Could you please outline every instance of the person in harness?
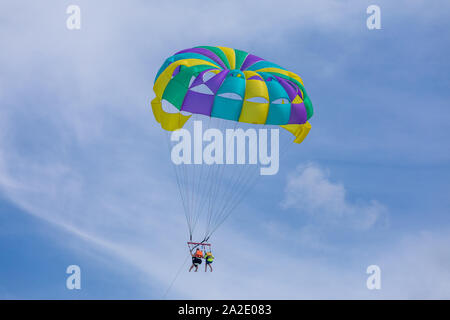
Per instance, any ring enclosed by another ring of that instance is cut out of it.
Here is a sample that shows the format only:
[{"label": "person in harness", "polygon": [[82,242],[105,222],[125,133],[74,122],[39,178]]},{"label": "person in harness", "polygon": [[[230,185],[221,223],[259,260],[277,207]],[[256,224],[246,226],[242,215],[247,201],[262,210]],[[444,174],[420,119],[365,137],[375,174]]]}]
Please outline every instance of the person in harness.
[{"label": "person in harness", "polygon": [[198,266],[202,263],[203,253],[198,247],[195,253],[193,253],[194,247],[191,251],[192,260],[192,264],[189,270],[190,273],[195,266],[195,272],[199,271],[198,270]]},{"label": "person in harness", "polygon": [[207,272],[207,269],[208,265],[212,273],[213,270],[211,265],[214,259],[214,257],[210,251],[208,252],[206,252],[205,257],[205,272]]}]

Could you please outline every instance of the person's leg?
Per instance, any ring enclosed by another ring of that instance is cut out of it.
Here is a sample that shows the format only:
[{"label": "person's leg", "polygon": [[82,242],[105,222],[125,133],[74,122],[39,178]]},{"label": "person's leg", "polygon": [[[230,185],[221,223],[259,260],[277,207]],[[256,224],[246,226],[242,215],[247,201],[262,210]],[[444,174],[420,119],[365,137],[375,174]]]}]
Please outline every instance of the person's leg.
[{"label": "person's leg", "polygon": [[197,272],[198,268],[198,262],[196,257],[195,259],[194,265],[195,267],[195,272]]},{"label": "person's leg", "polygon": [[212,266],[212,264],[209,264],[209,265],[211,272],[213,271]]},{"label": "person's leg", "polygon": [[194,266],[193,263],[189,269],[189,271],[190,273],[193,268]]}]

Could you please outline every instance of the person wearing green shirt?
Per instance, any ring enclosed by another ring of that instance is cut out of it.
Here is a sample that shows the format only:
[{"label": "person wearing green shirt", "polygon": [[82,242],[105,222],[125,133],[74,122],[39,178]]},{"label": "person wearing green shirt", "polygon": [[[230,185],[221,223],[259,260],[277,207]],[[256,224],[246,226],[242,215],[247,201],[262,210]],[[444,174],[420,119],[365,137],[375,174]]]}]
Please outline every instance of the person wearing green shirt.
[{"label": "person wearing green shirt", "polygon": [[212,273],[213,270],[211,265],[214,259],[214,257],[211,252],[206,252],[204,257],[205,259],[205,272],[207,272],[207,269],[208,265]]}]

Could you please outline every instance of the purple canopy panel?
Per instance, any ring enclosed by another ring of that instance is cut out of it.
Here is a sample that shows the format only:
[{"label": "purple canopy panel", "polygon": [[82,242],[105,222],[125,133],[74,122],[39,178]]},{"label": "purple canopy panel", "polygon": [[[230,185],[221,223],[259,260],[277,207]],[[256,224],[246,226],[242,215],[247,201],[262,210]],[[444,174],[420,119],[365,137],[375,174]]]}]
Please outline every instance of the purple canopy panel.
[{"label": "purple canopy panel", "polygon": [[302,103],[294,104],[296,103],[291,103],[291,109],[290,118],[288,124],[304,124],[307,120],[307,113],[303,101]]},{"label": "purple canopy panel", "polygon": [[195,79],[191,85],[190,88],[192,88],[199,85],[204,83],[203,80],[203,75],[204,73],[209,71],[209,70],[213,70],[211,69],[207,69],[207,70],[201,71]]},{"label": "purple canopy panel", "polygon": [[196,114],[202,114],[210,116],[214,100],[215,95],[205,94],[200,93],[192,91],[193,90],[188,90],[182,105],[181,110],[189,112]]},{"label": "purple canopy panel", "polygon": [[220,86],[229,70],[224,70],[215,75],[210,79],[208,81],[204,82],[203,77],[205,73],[210,71],[213,70],[218,70],[216,69],[208,69],[200,72],[196,78],[195,78],[190,87],[191,88],[192,88],[201,84],[206,84],[213,92],[218,90],[218,86],[214,91],[213,88],[215,88],[217,82],[219,87]]},{"label": "purple canopy panel", "polygon": [[191,86],[191,89],[197,86],[202,85],[206,86],[211,90],[211,94],[202,93],[191,90],[187,92],[181,108],[181,110],[190,112],[198,114],[211,115],[211,112],[214,100],[215,95],[220,87],[225,78],[229,72],[229,70],[224,70],[215,75],[210,79],[203,83],[203,74],[209,70],[205,70],[198,75]]},{"label": "purple canopy panel", "polygon": [[249,54],[246,58],[241,67],[240,70],[245,70],[252,65],[257,62],[264,59],[261,58],[252,54]]},{"label": "purple canopy panel", "polygon": [[214,94],[216,94],[222,84],[229,72],[229,70],[223,70],[213,77],[207,81],[205,83]]},{"label": "purple canopy panel", "polygon": [[181,66],[179,65],[178,65],[173,72],[172,77],[175,77],[180,71]]},{"label": "purple canopy panel", "polygon": [[307,115],[305,107],[303,102],[301,103],[292,103],[295,98],[297,94],[301,96],[300,90],[291,82],[283,78],[276,76],[274,76],[279,82],[283,87],[287,93],[291,102],[291,108],[290,118],[288,124],[304,124],[307,120]]},{"label": "purple canopy panel", "polygon": [[205,56],[211,59],[221,66],[223,69],[227,69],[227,68],[220,58],[211,51],[204,48],[189,48],[191,49],[186,49],[178,52],[174,55],[184,53],[197,53]]},{"label": "purple canopy panel", "polygon": [[255,75],[247,79],[250,80],[258,80],[263,81],[263,79],[259,76]]},{"label": "purple canopy panel", "polygon": [[303,93],[300,89],[299,89],[297,93],[301,98],[303,100],[304,100]]},{"label": "purple canopy panel", "polygon": [[283,78],[276,76],[274,76],[279,82],[283,87],[287,93],[291,101],[294,100],[297,94],[297,90],[292,87],[289,83],[288,81]]}]

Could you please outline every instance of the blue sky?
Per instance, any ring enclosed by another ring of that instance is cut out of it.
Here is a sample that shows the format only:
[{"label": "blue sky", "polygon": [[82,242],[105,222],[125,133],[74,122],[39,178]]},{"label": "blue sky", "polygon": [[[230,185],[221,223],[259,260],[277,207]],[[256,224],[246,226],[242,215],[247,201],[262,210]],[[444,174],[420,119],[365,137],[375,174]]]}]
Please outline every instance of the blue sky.
[{"label": "blue sky", "polygon": [[[282,162],[278,175],[262,179],[245,201],[214,236],[215,272],[206,274],[181,272],[166,298],[292,298],[450,298],[450,195],[449,106],[450,6],[447,1],[310,1],[244,2],[164,1],[66,1],[4,1],[0,6],[0,262],[0,298],[96,299],[100,298],[161,299],[187,254],[185,244],[186,226],[164,140],[150,110],[154,76],[166,57],[181,49],[199,45],[221,45],[246,50],[300,74],[315,108],[311,132],[305,142]],[[65,285],[67,265],[78,264],[82,271],[82,290],[66,290]],[[382,271],[382,290],[371,291],[366,288],[366,267],[377,263]],[[82,30],[66,30],[66,7],[75,3],[81,7]],[[382,30],[368,30],[366,8],[372,4],[380,5]],[[198,282],[210,281],[211,289],[193,289]]]}]

